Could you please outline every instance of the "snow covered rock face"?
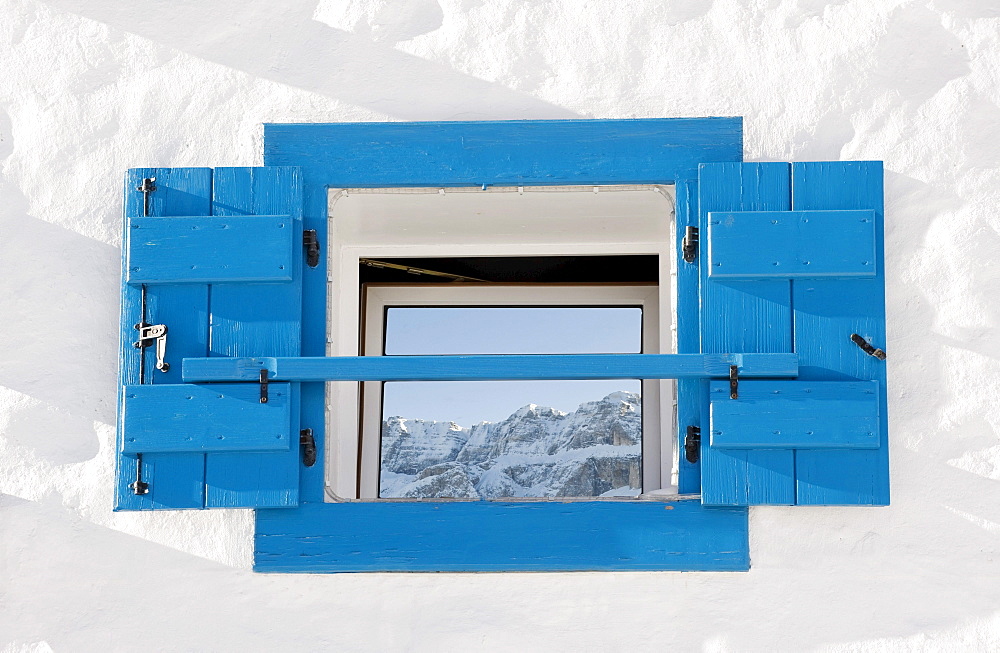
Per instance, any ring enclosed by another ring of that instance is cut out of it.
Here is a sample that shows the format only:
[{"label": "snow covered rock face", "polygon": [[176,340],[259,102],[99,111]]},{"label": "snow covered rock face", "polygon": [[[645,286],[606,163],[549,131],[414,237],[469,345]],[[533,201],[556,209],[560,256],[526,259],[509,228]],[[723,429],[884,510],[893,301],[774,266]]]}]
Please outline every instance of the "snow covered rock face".
[{"label": "snow covered rock face", "polygon": [[615,392],[599,400],[582,404],[575,412],[567,413],[533,404],[523,407],[501,422],[482,422],[467,429],[452,422],[440,422],[391,417],[382,422],[381,498],[469,498],[635,496],[641,492],[641,402],[637,393]]}]

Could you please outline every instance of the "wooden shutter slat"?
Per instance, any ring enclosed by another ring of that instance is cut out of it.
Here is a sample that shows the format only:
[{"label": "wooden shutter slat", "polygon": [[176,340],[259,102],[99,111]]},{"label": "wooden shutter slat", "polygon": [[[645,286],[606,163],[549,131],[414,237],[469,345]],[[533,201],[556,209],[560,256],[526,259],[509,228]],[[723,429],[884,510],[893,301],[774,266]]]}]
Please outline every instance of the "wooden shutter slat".
[{"label": "wooden shutter slat", "polygon": [[[141,320],[141,286],[124,283],[127,276],[127,256],[124,255],[121,363],[121,385],[138,384],[140,356],[145,356],[145,382],[150,384],[181,383],[181,358],[208,355],[208,330],[205,318],[208,310],[208,285],[146,286],[146,321],[153,324],[160,323],[169,325],[167,361],[177,361],[166,373],[156,370],[154,346],[139,351],[132,346],[139,336],[133,325]],[[203,453],[147,453],[142,456],[142,480],[149,484],[149,492],[138,496],[129,486],[136,478],[137,456],[120,452],[116,496],[116,510],[134,510],[200,508],[204,506],[204,478],[205,458]],[[130,170],[126,176],[125,197],[125,219],[143,216],[144,198],[137,188],[145,178],[155,178],[157,190],[149,195],[149,216],[208,215],[211,211],[212,173],[211,168],[142,168]],[[119,453],[123,448],[124,425],[119,424]]]},{"label": "wooden shutter slat", "polygon": [[886,348],[885,333],[883,232],[883,175],[882,162],[799,162],[793,165],[794,210],[874,211],[876,246],[876,276],[868,279],[814,279],[793,281],[793,297],[796,349],[801,361],[800,380],[871,380],[879,382],[879,445],[877,449],[824,451],[802,450],[796,452],[797,504],[884,505],[889,502],[888,429],[886,402],[886,362],[866,353],[850,340],[855,332],[878,348]]},{"label": "wooden shutter slat", "polygon": [[[700,353],[700,277],[697,259],[691,263],[684,260],[684,245],[691,228],[697,229],[699,225],[698,206],[698,182],[694,179],[676,181],[675,190],[675,258],[677,262],[676,293],[677,353]],[[677,395],[677,418],[676,451],[684,453],[689,427],[699,425],[701,410],[701,380],[680,380],[676,381]],[[678,492],[682,494],[700,493],[701,485],[701,466],[698,460],[692,461],[682,453],[678,458]]]},{"label": "wooden shutter slat", "polygon": [[[701,256],[701,344],[703,353],[720,353],[730,351],[773,353],[793,352],[790,282],[786,280],[709,280],[705,256]],[[794,500],[794,459],[792,450],[742,450],[716,449],[709,446],[710,437],[702,437],[701,456],[702,486],[702,503],[710,505],[793,504]],[[712,163],[701,165],[699,172],[699,216],[701,233],[707,234],[708,213],[718,211],[787,211],[791,209],[790,167],[785,163]],[[704,428],[710,423],[707,382],[704,386],[701,422]],[[750,247],[758,246],[758,242],[747,242]]]},{"label": "wooden shutter slat", "polygon": [[[299,356],[301,349],[301,283],[302,247],[292,247],[294,280],[284,283],[213,284],[210,308],[212,336],[209,356]],[[298,504],[300,459],[298,443],[296,439],[288,451],[259,453],[211,453],[206,460],[206,507],[279,507]],[[262,168],[216,168],[212,215],[226,217],[234,221],[253,215],[287,215],[291,217],[294,231],[301,239],[301,182],[298,168],[266,167]],[[298,433],[299,409],[299,384],[293,383],[290,387],[292,433]]]}]

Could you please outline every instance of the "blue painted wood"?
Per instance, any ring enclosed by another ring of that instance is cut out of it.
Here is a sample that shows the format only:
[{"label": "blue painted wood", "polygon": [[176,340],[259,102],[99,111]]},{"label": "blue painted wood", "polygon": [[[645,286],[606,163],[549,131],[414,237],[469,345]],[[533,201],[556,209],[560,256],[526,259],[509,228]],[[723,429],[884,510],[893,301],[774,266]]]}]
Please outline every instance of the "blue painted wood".
[{"label": "blue painted wood", "polygon": [[268,402],[261,404],[259,386],[251,384],[216,384],[206,385],[184,384],[126,385],[124,415],[125,435],[122,448],[125,453],[245,451],[287,451],[292,443],[289,384],[270,384]]},{"label": "blue painted wood", "polygon": [[[127,284],[127,256],[123,255],[119,406],[125,405],[121,390],[124,385],[138,384],[140,360],[145,357],[145,383],[179,383],[181,374],[180,360],[185,356],[207,356],[208,331],[207,326],[208,286],[199,284],[180,286],[146,286],[146,322],[168,324],[167,362],[175,362],[166,374],[154,369],[155,357],[154,347],[148,347],[143,354],[132,346],[138,334],[133,326],[141,320],[141,287]],[[116,510],[141,510],[203,508],[205,459],[202,453],[150,453],[142,456],[142,478],[150,486],[147,494],[137,495],[128,487],[136,478],[138,456],[122,453],[125,432],[121,412],[119,410]],[[136,189],[144,178],[155,178],[157,190],[149,195],[149,215],[158,217],[182,215],[209,215],[213,170],[206,168],[140,168],[127,171],[125,182],[123,236],[128,239],[127,220],[143,215],[143,194]],[[128,253],[127,241],[123,246],[123,253]]]},{"label": "blue painted wood", "polygon": [[[758,352],[793,352],[790,283],[786,280],[721,280],[708,277],[707,256],[700,256],[701,280],[701,346],[704,353],[731,351]],[[789,450],[737,450],[712,448],[703,431],[702,444],[702,501],[707,505],[793,504],[795,499],[793,451]],[[701,166],[699,176],[699,205],[701,233],[708,234],[708,215],[713,212],[744,211],[786,211],[791,209],[790,167],[784,163],[709,163]],[[703,394],[702,426],[709,425],[708,396]],[[758,248],[765,245],[759,238],[747,241],[747,247]],[[708,393],[707,384],[703,384],[703,392]]]},{"label": "blue painted wood", "polygon": [[870,449],[879,447],[879,383],[872,381],[855,382],[847,381],[788,381],[753,380],[739,383],[738,400],[730,399],[729,382],[710,381],[711,447],[734,449]]},{"label": "blue painted wood", "polygon": [[[851,333],[860,334],[876,347],[886,349],[884,294],[883,223],[883,170],[881,161],[795,163],[792,170],[795,210],[858,210],[874,212],[876,241],[876,277],[868,279],[819,279],[793,282],[793,297],[796,349],[803,365],[801,378],[807,380],[834,380],[855,379],[879,382],[879,448],[866,450],[822,451],[801,450],[796,452],[797,503],[815,505],[887,505],[889,501],[888,427],[886,404],[886,363],[865,353],[850,340]],[[826,418],[823,414],[817,414],[818,421]]]},{"label": "blue painted wood", "polygon": [[132,284],[207,283],[270,281],[288,281],[292,279],[293,255],[293,241],[301,238],[300,231],[290,216],[244,216],[238,221],[229,216],[179,217],[134,217],[129,219],[128,282]]},{"label": "blue painted wood", "polygon": [[594,502],[509,502],[475,501],[356,502],[333,504],[306,504],[295,510],[257,510],[254,569],[261,572],[458,571],[562,571],[619,570],[746,571],[749,567],[746,508],[707,508],[690,500],[674,502],[618,501]]},{"label": "blue painted wood", "polygon": [[[297,356],[301,350],[302,298],[302,246],[292,247],[293,281],[285,283],[253,283],[213,285],[210,303],[211,338],[209,356],[255,356],[274,355]],[[299,498],[299,447],[297,437],[287,451],[260,453],[209,453],[206,463],[206,507],[272,507],[297,505]],[[301,177],[297,168],[273,167],[269,168],[216,168],[212,202],[213,215],[223,217],[235,224],[242,220],[253,221],[257,215],[289,215],[291,229],[301,245],[301,222],[302,198]],[[294,384],[290,390],[291,412],[290,432],[297,434],[299,429],[299,388]],[[315,314],[325,317],[325,310]]]},{"label": "blue painted wood", "polygon": [[[548,144],[542,133],[522,146],[519,134],[504,127],[515,123],[494,123],[474,148],[462,148],[464,123],[437,124],[416,135],[395,131],[398,125],[345,125],[343,135],[332,132],[342,127],[306,125],[265,125],[265,164],[302,166],[303,178],[303,228],[316,230],[321,244],[327,240],[327,187],[418,186],[429,182],[433,186],[460,186],[491,182],[495,184],[630,183],[650,178],[668,182],[673,179],[695,179],[697,172],[693,162],[742,160],[741,118],[689,122],[684,129],[700,130],[702,136],[672,141],[666,130],[646,141],[668,143],[642,162],[642,146],[611,152],[609,144],[631,129],[638,135],[664,121],[621,121],[618,134],[600,129],[606,121],[594,121],[596,132],[571,157],[562,148]],[[385,526],[392,514],[362,514],[358,520],[344,521],[336,510],[343,506],[315,503],[294,509],[258,511],[256,549],[270,557],[281,556],[281,571],[329,571],[304,553],[309,541],[307,531],[336,528],[356,542],[363,542],[367,532]],[[730,528],[746,547],[746,517],[726,523],[703,521],[685,512],[675,513],[679,525],[689,529],[693,536],[678,543],[671,569],[710,569],[713,550],[741,551],[740,547],[721,547],[711,544],[725,539]],[[317,267],[303,269],[304,313],[311,316],[326,316],[327,259],[323,254]],[[303,383],[303,426],[313,426],[323,461],[324,433],[317,425],[324,424],[324,396],[322,383]],[[302,322],[302,356],[324,356],[326,348],[326,320],[315,318]],[[322,465],[301,469],[301,495],[304,501],[322,502],[324,494]],[[474,530],[489,526],[490,520],[474,517],[461,521]],[[424,569],[437,569],[434,550],[422,552]],[[513,150],[523,150],[520,159],[528,164],[523,170],[507,162]],[[627,540],[635,529],[619,527],[609,520],[609,527]],[[270,531],[262,523],[280,515],[287,519]],[[388,554],[374,543],[365,552],[373,558]],[[529,568],[518,564],[525,556],[509,561],[507,569]],[[438,138],[452,142],[447,148],[436,149]],[[627,568],[604,558],[608,569]],[[319,538],[311,552],[323,553]],[[620,503],[608,508],[613,516]],[[408,571],[412,566],[405,563],[400,566]],[[544,130],[545,122],[533,123]],[[377,562],[367,569],[379,569]]]},{"label": "blue painted wood", "polygon": [[876,272],[874,211],[805,211],[713,212],[709,214],[708,224],[709,278],[714,279],[777,279],[839,277],[874,277]]},{"label": "blue painted wood", "polygon": [[742,118],[683,118],[628,120],[596,120],[309,124],[305,125],[264,124],[264,165],[303,166],[310,180],[336,187],[532,185],[643,183],[669,183],[677,179],[694,179],[698,164],[707,161],[738,161],[742,159]]},{"label": "blue painted wood", "polygon": [[190,358],[183,361],[184,378],[187,382],[256,380],[261,369],[268,369],[270,378],[289,381],[432,381],[533,379],[567,380],[629,378],[640,379],[729,377],[731,365],[738,365],[740,375],[748,377],[792,377],[799,373],[795,354],[583,354],[579,355],[508,355],[325,357]]},{"label": "blue painted wood", "polygon": [[[676,291],[677,353],[682,354],[700,353],[700,317],[699,312],[700,280],[698,260],[691,263],[684,261],[682,247],[688,226],[698,228],[698,185],[695,179],[677,180],[675,187],[675,255],[677,264]],[[682,494],[698,494],[701,488],[701,471],[700,458],[694,463],[688,461],[684,451],[688,426],[701,427],[700,415],[702,394],[700,380],[678,379],[676,383],[677,393],[677,440],[675,450],[678,454],[678,492]]]}]

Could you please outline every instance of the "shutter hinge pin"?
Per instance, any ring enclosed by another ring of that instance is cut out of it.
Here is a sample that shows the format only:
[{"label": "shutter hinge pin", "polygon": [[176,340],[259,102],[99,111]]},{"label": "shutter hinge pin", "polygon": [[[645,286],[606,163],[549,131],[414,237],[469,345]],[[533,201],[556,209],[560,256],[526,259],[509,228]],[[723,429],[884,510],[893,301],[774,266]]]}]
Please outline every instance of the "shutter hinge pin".
[{"label": "shutter hinge pin", "polygon": [[729,378],[730,388],[730,399],[738,399],[738,366],[734,365],[731,365]]},{"label": "shutter hinge pin", "polygon": [[685,231],[685,235],[682,241],[682,253],[684,261],[688,263],[693,263],[697,259],[699,239],[699,227],[687,226]]},{"label": "shutter hinge pin", "polygon": [[136,472],[136,480],[127,486],[132,491],[137,495],[143,495],[149,493],[149,484],[142,480],[142,469],[143,463],[142,458],[142,454],[138,453],[136,456],[137,463]]},{"label": "shutter hinge pin", "polygon": [[851,334],[851,340],[863,350],[867,354],[884,361],[886,358],[886,352],[882,349],[873,347],[867,340],[857,333]]},{"label": "shutter hinge pin", "polygon": [[699,459],[701,439],[701,429],[697,426],[686,426],[686,436],[684,441],[685,459],[690,463],[697,463]]},{"label": "shutter hinge pin", "polygon": [[170,368],[169,363],[165,362],[165,358],[167,331],[166,325],[162,324],[158,324],[152,325],[141,322],[136,324],[134,328],[139,331],[139,340],[133,344],[137,349],[144,349],[155,342],[156,350],[156,361],[155,368],[163,372],[167,372]]},{"label": "shutter hinge pin", "polygon": [[300,445],[302,449],[303,464],[307,467],[311,467],[316,463],[317,455],[317,450],[313,430],[310,428],[300,430]]},{"label": "shutter hinge pin", "polygon": [[309,267],[316,267],[319,262],[319,255],[320,247],[316,230],[303,230],[303,245],[306,250],[306,262]]},{"label": "shutter hinge pin", "polygon": [[261,369],[259,374],[260,390],[260,403],[263,404],[268,403],[268,387],[269,381],[267,369]]},{"label": "shutter hinge pin", "polygon": [[156,179],[153,177],[151,178],[144,178],[139,186],[136,187],[137,190],[143,193],[143,215],[144,217],[149,215],[149,195],[157,190],[155,183]]}]

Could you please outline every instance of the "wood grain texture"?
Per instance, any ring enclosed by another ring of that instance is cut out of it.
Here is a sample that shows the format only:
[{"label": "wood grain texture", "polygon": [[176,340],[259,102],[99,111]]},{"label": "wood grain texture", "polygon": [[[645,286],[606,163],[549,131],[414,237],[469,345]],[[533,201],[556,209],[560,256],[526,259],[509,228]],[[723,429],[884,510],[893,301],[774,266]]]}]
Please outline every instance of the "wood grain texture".
[{"label": "wood grain texture", "polygon": [[304,382],[327,381],[434,381],[527,379],[544,380],[695,378],[729,377],[731,365],[737,365],[741,375],[749,377],[792,377],[799,373],[795,354],[583,354],[579,355],[486,355],[464,356],[410,356],[215,358],[186,359],[182,364],[186,381],[251,381],[258,378],[260,369],[269,369],[272,379]]},{"label": "wood grain texture", "polygon": [[[701,344],[703,353],[730,351],[761,352],[793,352],[790,282],[786,280],[718,280],[709,278],[707,257],[702,256],[701,260]],[[795,499],[793,451],[789,450],[736,450],[711,448],[708,437],[702,437],[702,501],[707,505],[793,504]],[[699,187],[701,233],[708,234],[709,213],[736,211],[787,211],[791,209],[790,166],[785,163],[711,163],[700,166]],[[710,423],[708,394],[702,400],[702,427]],[[745,244],[750,248],[764,247],[764,242],[753,240]]]},{"label": "wood grain texture", "polygon": [[749,568],[746,508],[716,509],[703,507],[696,501],[662,502],[626,501],[604,502],[442,502],[438,501],[307,504],[295,510],[261,510],[256,513],[254,570],[264,572],[453,571],[544,571],[629,570],[743,571]]},{"label": "wood grain texture", "polygon": [[[700,353],[700,280],[698,260],[691,263],[684,261],[682,248],[687,227],[698,227],[698,186],[696,179],[677,180],[675,187],[675,259],[677,263],[676,292],[677,352],[681,354]],[[700,420],[702,395],[700,381],[691,379],[677,379],[677,441],[675,451],[679,452],[678,469],[678,492],[682,494],[698,494],[701,488],[701,462],[690,463],[683,453],[688,426],[701,426]]]},{"label": "wood grain texture", "polygon": [[740,383],[738,400],[731,399],[729,382],[710,382],[711,447],[728,449],[870,449],[879,447],[879,383],[872,381],[859,382],[841,381],[789,381],[752,380]]},{"label": "wood grain texture", "polygon": [[879,382],[879,447],[873,450],[819,451],[802,450],[796,453],[797,504],[886,505],[889,501],[888,427],[886,403],[886,363],[866,354],[849,339],[852,333],[860,334],[876,347],[886,349],[885,332],[883,235],[883,170],[881,161],[795,163],[792,170],[794,210],[874,211],[877,276],[866,279],[820,279],[794,282],[793,294],[796,347],[803,365],[800,378],[807,380],[866,380]]},{"label": "wood grain texture", "polygon": [[288,216],[241,216],[239,220],[228,216],[185,217],[138,217],[129,219],[128,283],[133,284],[218,283],[231,282],[292,281],[293,254],[292,250],[297,223]]},{"label": "wood grain texture", "polygon": [[705,161],[738,161],[742,159],[742,118],[688,118],[625,120],[507,121],[391,123],[350,123],[298,125],[264,124],[264,165],[303,165],[309,178],[336,187],[607,184],[622,183],[664,183],[695,178],[698,164]]},{"label": "wood grain texture", "polygon": [[[138,334],[133,325],[141,321],[141,288],[127,284],[128,219],[143,216],[143,194],[136,189],[144,178],[155,178],[157,190],[149,196],[149,216],[208,215],[211,209],[212,170],[207,168],[139,168],[128,171],[125,182],[122,286],[123,302],[121,319],[120,386],[139,384],[139,357],[145,355],[145,383],[179,383],[181,374],[180,360],[185,356],[204,356],[208,354],[207,337],[208,290],[206,285],[167,286],[147,287],[146,322],[168,324],[168,342],[166,361],[176,361],[166,373],[155,370],[155,347],[147,347],[143,353],[133,347]],[[204,455],[199,453],[152,453],[142,456],[143,480],[149,484],[149,493],[137,496],[128,486],[136,479],[137,457],[122,452],[125,433],[122,417],[123,411],[119,410],[116,510],[137,510],[203,508],[204,486]],[[119,406],[124,406],[125,397],[120,391]]]},{"label": "wood grain texture", "polygon": [[[293,281],[282,283],[213,284],[210,302],[210,338],[209,356],[297,356],[301,349],[302,295],[302,247],[292,247]],[[298,442],[296,438],[288,451],[265,453],[210,453],[206,462],[206,507],[267,507],[296,505],[298,501],[300,460]],[[212,209],[214,216],[223,216],[234,222],[260,215],[277,215],[290,216],[289,228],[301,244],[302,187],[299,169],[276,167],[272,168],[216,168]],[[292,423],[288,426],[293,434],[298,432],[299,417],[298,388],[293,387],[290,391]]]},{"label": "wood grain texture", "polygon": [[875,277],[876,271],[874,211],[782,211],[730,212],[717,211],[709,213],[708,225],[709,277],[713,279],[766,279]]},{"label": "wood grain texture", "polygon": [[124,415],[125,433],[123,452],[130,453],[245,451],[288,451],[291,441],[297,441],[299,433],[291,434],[289,384],[270,384],[268,403],[261,403],[259,385],[245,384],[183,384],[131,385],[125,387],[126,402]]}]

